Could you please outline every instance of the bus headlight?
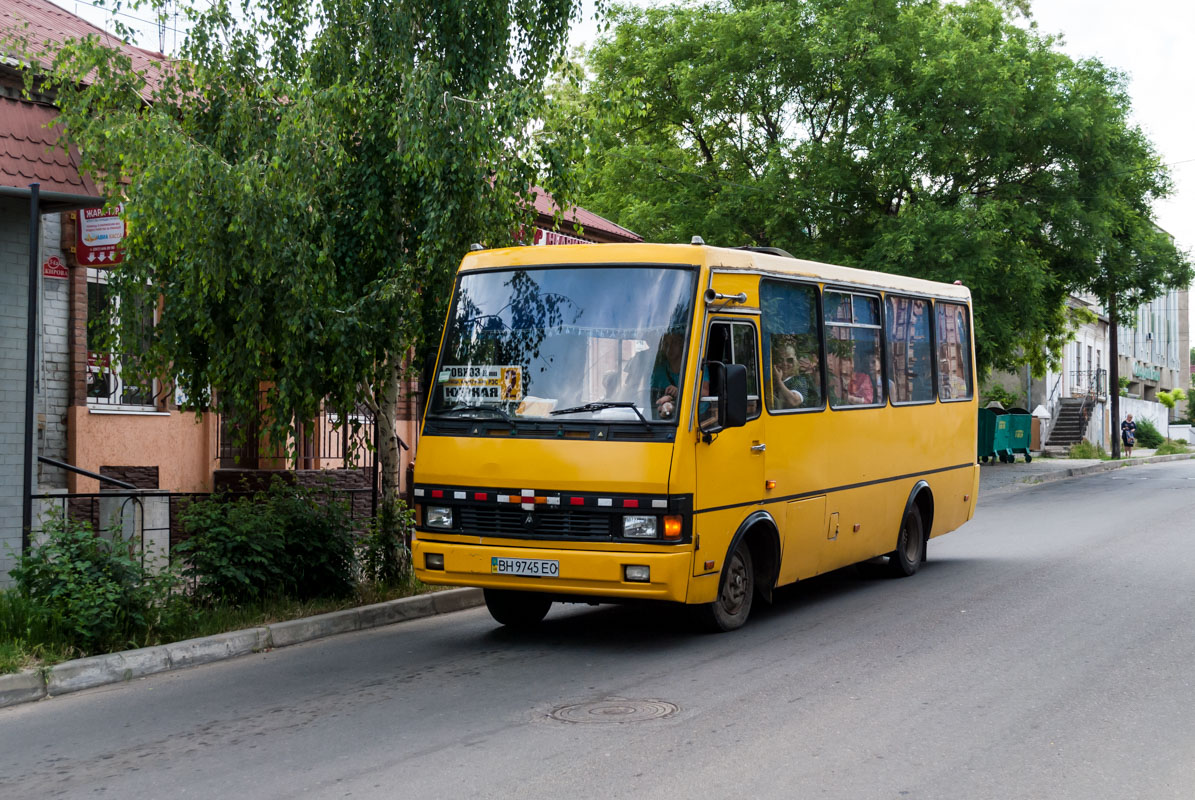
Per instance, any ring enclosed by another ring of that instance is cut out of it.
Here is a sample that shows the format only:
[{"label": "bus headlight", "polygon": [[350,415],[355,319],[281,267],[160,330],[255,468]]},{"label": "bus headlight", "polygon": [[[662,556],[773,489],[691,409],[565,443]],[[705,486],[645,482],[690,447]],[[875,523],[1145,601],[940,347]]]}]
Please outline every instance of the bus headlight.
[{"label": "bus headlight", "polygon": [[424,523],[427,528],[450,529],[453,527],[453,517],[452,508],[448,506],[425,506]]},{"label": "bus headlight", "polygon": [[653,516],[627,515],[623,517],[623,538],[632,538],[652,539],[657,538],[657,518]]}]

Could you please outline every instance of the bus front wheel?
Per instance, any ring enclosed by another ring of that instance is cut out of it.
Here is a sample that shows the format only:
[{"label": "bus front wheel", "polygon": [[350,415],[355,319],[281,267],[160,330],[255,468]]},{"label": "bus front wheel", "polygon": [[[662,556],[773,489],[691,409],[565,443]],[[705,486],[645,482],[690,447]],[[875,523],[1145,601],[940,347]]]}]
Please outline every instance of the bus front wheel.
[{"label": "bus front wheel", "polygon": [[730,555],[725,566],[718,597],[715,601],[700,607],[700,618],[704,627],[715,632],[728,632],[742,627],[749,615],[755,590],[755,574],[750,551],[745,540],[740,540]]},{"label": "bus front wheel", "polygon": [[492,617],[501,624],[513,628],[530,628],[541,622],[550,609],[552,602],[548,596],[535,593],[485,588],[483,592],[486,605]]},{"label": "bus front wheel", "polygon": [[897,577],[905,577],[913,575],[918,569],[924,557],[926,541],[921,513],[919,508],[915,502],[910,507],[901,525],[896,549],[888,556],[889,573]]}]

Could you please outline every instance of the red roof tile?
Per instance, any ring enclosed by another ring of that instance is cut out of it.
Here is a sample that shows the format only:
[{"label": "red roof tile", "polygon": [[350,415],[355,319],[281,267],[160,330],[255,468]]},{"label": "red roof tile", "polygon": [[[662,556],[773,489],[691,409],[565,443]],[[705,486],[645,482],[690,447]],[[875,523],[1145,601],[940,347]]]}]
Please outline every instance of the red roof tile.
[{"label": "red roof tile", "polygon": [[58,115],[54,107],[0,96],[0,184],[23,188],[34,182],[41,183],[41,191],[52,191],[75,195],[98,196],[99,192],[91,180],[79,174],[77,153],[67,153],[56,147],[58,136],[57,130],[46,126]]},{"label": "red roof tile", "polygon": [[[0,0],[0,32],[26,39],[31,50],[36,54],[44,54],[48,43],[62,44],[71,39],[79,39],[94,35],[129,56],[135,69],[145,70],[165,64],[167,60],[164,55],[127,44],[116,36],[100,28],[46,0]],[[144,96],[149,99],[148,92],[143,92]],[[5,46],[5,55],[9,55]]]}]

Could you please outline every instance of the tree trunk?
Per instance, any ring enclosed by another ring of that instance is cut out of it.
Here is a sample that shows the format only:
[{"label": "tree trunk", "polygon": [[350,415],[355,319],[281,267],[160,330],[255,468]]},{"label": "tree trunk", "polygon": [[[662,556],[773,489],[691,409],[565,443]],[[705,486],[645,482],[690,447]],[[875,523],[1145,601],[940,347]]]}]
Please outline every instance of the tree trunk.
[{"label": "tree trunk", "polygon": [[1118,359],[1118,325],[1115,293],[1110,293],[1108,303],[1109,325],[1109,368],[1108,372],[1109,380],[1108,390],[1110,398],[1111,428],[1111,454],[1113,459],[1119,459],[1121,454],[1119,399],[1120,395]]},{"label": "tree trunk", "polygon": [[399,498],[400,480],[400,454],[396,426],[397,403],[403,366],[392,357],[387,363],[382,384],[375,389],[376,404],[375,419],[379,429],[379,451],[376,456],[379,461],[379,474],[381,502],[383,506],[392,506]]}]

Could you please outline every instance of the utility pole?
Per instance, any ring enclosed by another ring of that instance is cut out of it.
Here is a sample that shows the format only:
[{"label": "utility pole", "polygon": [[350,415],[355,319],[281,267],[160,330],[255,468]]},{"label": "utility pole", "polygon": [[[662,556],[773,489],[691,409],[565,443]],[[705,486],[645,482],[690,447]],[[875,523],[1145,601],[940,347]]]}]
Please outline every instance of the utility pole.
[{"label": "utility pole", "polygon": [[1109,385],[1111,417],[1111,453],[1113,459],[1119,459],[1121,454],[1119,399],[1120,393],[1118,355],[1118,321],[1116,303],[1116,297],[1114,291],[1108,292],[1109,333]]}]

